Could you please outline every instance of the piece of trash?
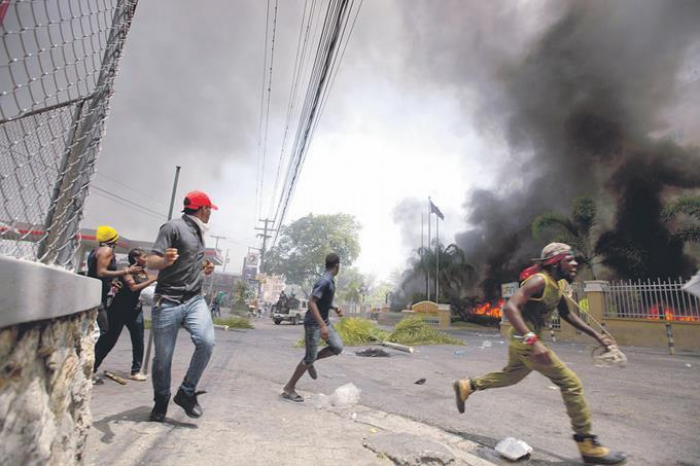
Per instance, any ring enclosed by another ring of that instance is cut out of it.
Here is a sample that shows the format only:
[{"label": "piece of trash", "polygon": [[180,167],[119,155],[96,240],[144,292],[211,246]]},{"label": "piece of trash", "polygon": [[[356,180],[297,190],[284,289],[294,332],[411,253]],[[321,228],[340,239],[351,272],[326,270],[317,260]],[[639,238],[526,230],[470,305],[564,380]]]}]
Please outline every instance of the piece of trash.
[{"label": "piece of trash", "polygon": [[556,386],[549,386],[548,388],[552,390],[558,390],[560,389]]},{"label": "piece of trash", "polygon": [[461,350],[458,350],[454,351],[454,354],[457,355],[464,355],[465,353],[465,351]]},{"label": "piece of trash", "polygon": [[418,385],[423,385],[426,381],[426,379],[425,378],[421,378],[414,383]]},{"label": "piece of trash", "polygon": [[506,343],[505,342],[501,340],[501,341],[498,342],[502,345]]},{"label": "piece of trash", "polygon": [[361,351],[355,352],[356,356],[367,357],[389,357],[392,355],[383,349],[379,348],[368,348]]},{"label": "piece of trash", "polygon": [[360,390],[352,383],[348,383],[348,384],[338,387],[330,397],[330,404],[335,407],[348,407],[357,404],[360,399]]},{"label": "piece of trash", "polygon": [[351,419],[354,421],[358,420],[357,419],[357,413],[355,412],[354,411],[351,415]]},{"label": "piece of trash", "polygon": [[496,444],[495,450],[502,456],[512,461],[516,461],[519,459],[529,455],[534,449],[525,442],[521,440],[510,437],[508,437]]},{"label": "piece of trash", "polygon": [[315,395],[313,400],[315,408],[320,409],[326,409],[330,407],[331,403],[330,396],[323,394],[317,394],[319,395]]},{"label": "piece of trash", "polygon": [[369,432],[372,433],[376,433],[378,432],[377,429],[374,428],[370,428]]},{"label": "piece of trash", "polygon": [[692,367],[692,364],[688,363],[685,364],[687,368],[688,366],[689,368]]},{"label": "piece of trash", "polygon": [[488,340],[486,340],[482,343],[481,348],[490,348],[492,346],[492,342]]}]

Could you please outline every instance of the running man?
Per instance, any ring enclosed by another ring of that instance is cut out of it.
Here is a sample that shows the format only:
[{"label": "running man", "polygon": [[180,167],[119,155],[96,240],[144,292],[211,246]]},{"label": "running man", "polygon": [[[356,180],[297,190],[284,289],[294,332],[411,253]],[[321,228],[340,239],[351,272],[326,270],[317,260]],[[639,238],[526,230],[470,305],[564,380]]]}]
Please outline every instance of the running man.
[{"label": "running man", "polygon": [[624,452],[613,452],[601,445],[596,436],[592,434],[591,415],[584,396],[582,385],[577,375],[562,362],[553,351],[544,344],[540,338],[554,310],[558,309],[560,317],[582,332],[587,334],[604,346],[616,344],[610,337],[596,332],[576,314],[569,311],[562,288],[576,276],[578,266],[571,247],[562,243],[551,243],[543,249],[535,267],[527,270],[535,273],[525,278],[516,294],[508,300],[503,309],[512,326],[508,363],[502,371],[488,374],[481,377],[458,380],[453,383],[458,411],[464,413],[466,400],[473,393],[477,391],[510,386],[518,383],[534,370],[549,378],[560,389],[574,432],[573,437],[586,464],[603,465],[619,465],[627,461]]},{"label": "running man", "polygon": [[160,270],[158,281],[154,295],[155,305],[152,311],[152,329],[154,337],[155,353],[152,378],[155,404],[150,417],[151,421],[164,422],[171,394],[171,365],[179,328],[183,326],[190,334],[195,347],[187,373],[173,401],[184,409],[190,418],[199,418],[204,413],[196,398],[204,392],[196,391],[197,385],[210,359],[214,345],[214,328],[210,312],[202,295],[203,274],[212,271],[203,267],[205,245],[204,240],[212,210],[219,210],[202,191],[193,191],[185,195],[183,217],[166,222],[161,228],[150,255],[147,260],[148,268]]},{"label": "running man", "polygon": [[[282,398],[297,402],[304,402],[303,398],[295,390],[296,384],[307,370],[312,379],[317,380],[317,372],[313,364],[317,360],[341,354],[343,347],[343,342],[332,326],[329,321],[329,311],[333,308],[339,317],[343,317],[342,309],[332,306],[335,292],[335,279],[340,269],[340,257],[334,253],[329,253],[325,259],[325,273],[314,285],[311,298],[309,302],[309,309],[306,314],[304,322],[306,354],[304,358],[297,366],[291,378],[283,389]],[[319,339],[326,341],[328,346],[317,352]]]},{"label": "running man", "polygon": [[[121,286],[111,303],[107,311],[109,323],[107,334],[99,339],[95,347],[95,357],[94,372],[96,372],[105,358],[113,348],[118,340],[124,326],[129,330],[132,343],[132,363],[130,379],[137,381],[146,381],[146,377],[141,371],[144,354],[144,321],[140,297],[141,291],[155,282],[158,278],[151,278],[142,269],[134,273],[128,273],[120,278]],[[144,267],[146,262],[146,252],[136,247],[128,253],[128,260],[131,267]]]}]

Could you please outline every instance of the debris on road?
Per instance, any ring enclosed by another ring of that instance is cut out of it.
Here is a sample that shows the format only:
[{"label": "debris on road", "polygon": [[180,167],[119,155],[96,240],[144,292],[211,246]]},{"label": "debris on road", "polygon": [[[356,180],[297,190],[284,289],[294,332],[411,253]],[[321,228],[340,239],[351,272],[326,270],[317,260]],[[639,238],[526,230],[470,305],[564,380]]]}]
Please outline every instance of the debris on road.
[{"label": "debris on road", "polygon": [[367,357],[390,357],[391,355],[386,351],[380,348],[368,348],[354,353],[356,356]]},{"label": "debris on road", "polygon": [[490,340],[486,340],[482,342],[481,348],[490,348],[492,346],[492,342]]},{"label": "debris on road", "polygon": [[454,354],[459,356],[460,355],[464,355],[465,353],[465,351],[461,350],[457,350],[453,352],[455,353]]},{"label": "debris on road", "polygon": [[512,437],[507,437],[501,441],[496,445],[495,450],[502,456],[512,461],[516,461],[524,457],[529,456],[533,449],[533,448],[523,441]]},{"label": "debris on road", "polygon": [[412,354],[414,352],[414,348],[412,347],[399,344],[386,341],[383,341],[378,344],[396,350]]},{"label": "debris on road", "polygon": [[425,378],[421,378],[415,382],[415,384],[420,385],[421,385],[425,384],[426,380]]},{"label": "debris on road", "polygon": [[353,383],[349,383],[337,388],[332,395],[319,394],[315,398],[315,407],[319,409],[327,409],[332,407],[339,408],[344,408],[352,406],[360,402],[360,391]]},{"label": "debris on road", "polygon": [[109,371],[104,371],[104,375],[109,378],[122,385],[127,385],[127,381],[123,378]]}]

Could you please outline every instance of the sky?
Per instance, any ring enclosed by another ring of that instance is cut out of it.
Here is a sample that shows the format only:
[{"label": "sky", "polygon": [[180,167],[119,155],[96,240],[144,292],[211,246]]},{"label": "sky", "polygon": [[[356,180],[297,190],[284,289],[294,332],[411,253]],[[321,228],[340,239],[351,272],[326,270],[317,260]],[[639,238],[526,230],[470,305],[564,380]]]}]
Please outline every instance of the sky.
[{"label": "sky", "polygon": [[[442,242],[449,243],[468,226],[467,192],[479,188],[500,190],[511,159],[502,130],[487,127],[490,122],[480,117],[480,96],[491,79],[480,62],[481,54],[497,52],[505,58],[527,53],[528,44],[560,15],[565,2],[528,1],[486,2],[374,0],[363,3],[346,52],[306,158],[285,223],[309,214],[353,214],[362,226],[360,237],[361,253],[355,264],[361,272],[385,281],[404,269],[411,252],[420,246],[421,214],[426,212],[429,195],[446,216],[439,229]],[[176,209],[187,191],[198,189],[207,192],[220,209],[212,217],[210,235],[224,236],[218,247],[232,259],[226,270],[239,272],[248,247],[259,247],[258,219],[274,213],[273,188],[281,149],[304,0],[279,1],[261,208],[257,208],[257,171],[261,158],[259,139],[267,1],[253,0],[209,0],[203,7],[189,2],[150,0],[139,3],[120,66],[105,135],[83,227],[110,224],[129,239],[153,240],[166,215],[176,164],[182,167],[176,199]],[[142,205],[153,212],[138,211],[108,199],[105,190]],[[464,77],[464,87],[454,76],[457,69]]]}]

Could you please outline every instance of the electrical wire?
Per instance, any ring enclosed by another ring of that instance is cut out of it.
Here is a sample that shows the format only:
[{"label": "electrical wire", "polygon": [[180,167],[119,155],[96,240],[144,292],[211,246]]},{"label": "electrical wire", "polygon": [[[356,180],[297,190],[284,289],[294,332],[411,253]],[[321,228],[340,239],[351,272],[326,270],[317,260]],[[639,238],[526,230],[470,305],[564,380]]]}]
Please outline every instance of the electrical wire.
[{"label": "electrical wire", "polygon": [[277,26],[278,10],[279,0],[275,0],[275,8],[274,12],[272,36],[270,65],[269,72],[269,79],[267,91],[267,105],[265,121],[265,127],[263,144],[262,161],[260,184],[260,200],[257,211],[258,218],[260,217],[262,209],[262,200],[264,196],[264,185],[268,136],[269,132],[269,121],[271,101],[272,83],[273,78],[274,60]]},{"label": "electrical wire", "polygon": [[355,19],[346,37],[345,32],[353,3],[349,5],[347,0],[342,0],[336,3],[329,3],[316,55],[303,110],[298,128],[294,146],[294,153],[289,165],[282,195],[274,218],[276,222],[275,234],[272,246],[276,243],[281,227],[283,223],[314,132],[317,126],[320,115],[319,111],[324,107],[330,91],[330,87],[339,66],[338,52],[341,42],[345,36],[345,45],[343,49],[343,54],[352,32],[360,8],[356,9]]},{"label": "electrical wire", "polygon": [[102,197],[106,197],[122,205],[147,214],[161,218],[167,219],[167,216],[161,213],[144,206],[112,192],[102,188],[93,184],[91,188],[98,191],[96,194],[100,195],[100,193],[103,193]]}]

